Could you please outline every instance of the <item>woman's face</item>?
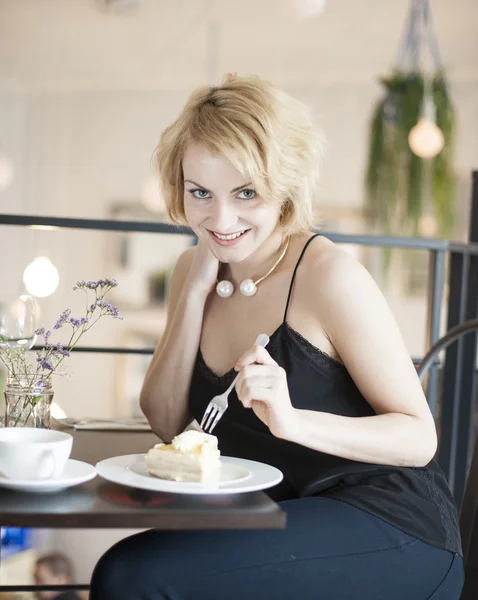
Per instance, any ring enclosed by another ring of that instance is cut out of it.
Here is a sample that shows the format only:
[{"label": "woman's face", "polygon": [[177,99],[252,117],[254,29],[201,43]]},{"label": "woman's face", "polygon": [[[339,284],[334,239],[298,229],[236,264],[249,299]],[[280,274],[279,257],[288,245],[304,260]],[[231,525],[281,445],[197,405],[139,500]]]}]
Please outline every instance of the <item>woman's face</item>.
[{"label": "woman's face", "polygon": [[205,240],[213,253],[223,263],[239,262],[245,260],[277,230],[280,214],[280,208],[273,204],[267,203],[259,196],[250,180],[246,180],[240,172],[222,155],[214,155],[201,145],[191,144],[186,150],[182,163],[184,178],[184,205],[187,221],[199,239]]}]

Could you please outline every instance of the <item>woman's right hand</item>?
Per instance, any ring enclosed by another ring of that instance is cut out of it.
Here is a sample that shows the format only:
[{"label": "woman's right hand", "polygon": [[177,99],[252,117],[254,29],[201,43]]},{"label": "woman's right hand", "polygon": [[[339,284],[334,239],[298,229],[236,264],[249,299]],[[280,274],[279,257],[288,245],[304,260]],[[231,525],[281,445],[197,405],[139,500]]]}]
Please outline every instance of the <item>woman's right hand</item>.
[{"label": "woman's right hand", "polygon": [[219,266],[219,262],[209,248],[205,240],[199,238],[195,251],[189,274],[190,281],[194,288],[203,290],[207,295],[213,290],[217,282]]}]

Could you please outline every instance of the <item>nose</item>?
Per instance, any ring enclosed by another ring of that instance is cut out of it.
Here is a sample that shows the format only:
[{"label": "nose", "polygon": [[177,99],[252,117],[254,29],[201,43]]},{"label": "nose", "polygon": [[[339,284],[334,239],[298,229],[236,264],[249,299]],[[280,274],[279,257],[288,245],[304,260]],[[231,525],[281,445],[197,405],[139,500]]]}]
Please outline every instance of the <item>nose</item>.
[{"label": "nose", "polygon": [[212,204],[210,217],[207,225],[210,230],[220,233],[229,233],[234,231],[234,227],[238,224],[238,216],[234,208],[230,203],[216,200]]}]

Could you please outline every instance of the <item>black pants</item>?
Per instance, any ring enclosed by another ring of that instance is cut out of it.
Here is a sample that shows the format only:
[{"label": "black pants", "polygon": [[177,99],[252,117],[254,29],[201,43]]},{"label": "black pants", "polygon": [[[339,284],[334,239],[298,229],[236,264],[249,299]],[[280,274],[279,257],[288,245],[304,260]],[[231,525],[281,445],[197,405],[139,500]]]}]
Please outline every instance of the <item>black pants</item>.
[{"label": "black pants", "polygon": [[340,501],[318,497],[286,501],[280,505],[287,513],[287,528],[279,531],[201,531],[169,532],[151,530],[120,541],[102,557],[95,568],[91,585],[90,600],[320,600],[458,600],[463,583],[462,559],[453,553],[431,546],[408,535],[366,512]]}]

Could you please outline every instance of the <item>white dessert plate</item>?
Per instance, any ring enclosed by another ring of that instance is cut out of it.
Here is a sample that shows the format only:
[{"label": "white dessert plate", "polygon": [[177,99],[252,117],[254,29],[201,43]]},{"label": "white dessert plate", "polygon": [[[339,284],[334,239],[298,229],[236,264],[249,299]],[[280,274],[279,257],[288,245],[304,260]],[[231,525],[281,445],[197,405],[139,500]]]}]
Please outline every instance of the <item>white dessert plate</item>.
[{"label": "white dessert plate", "polygon": [[32,492],[40,492],[45,493],[50,492],[54,492],[83,483],[92,479],[98,474],[94,466],[78,460],[69,459],[62,474],[58,477],[53,479],[33,480],[11,480],[0,476],[0,487],[7,488],[14,490]]},{"label": "white dessert plate", "polygon": [[283,478],[282,472],[278,469],[266,464],[245,459],[221,456],[222,470],[220,480],[216,483],[206,483],[180,482],[164,480],[148,474],[144,460],[145,454],[134,454],[109,458],[96,464],[97,473],[105,479],[122,485],[154,491],[187,494],[231,494],[255,491],[269,488],[279,483]]}]

